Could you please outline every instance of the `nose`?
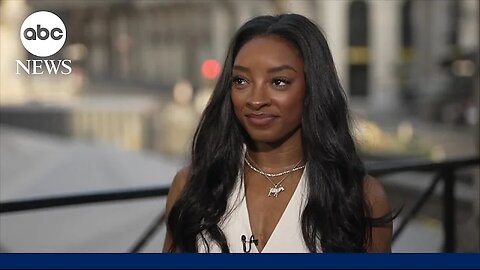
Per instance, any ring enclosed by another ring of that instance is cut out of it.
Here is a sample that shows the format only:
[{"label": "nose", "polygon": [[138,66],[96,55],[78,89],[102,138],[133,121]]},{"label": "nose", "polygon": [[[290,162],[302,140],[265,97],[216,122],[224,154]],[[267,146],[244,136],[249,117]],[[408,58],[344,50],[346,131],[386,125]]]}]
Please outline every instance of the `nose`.
[{"label": "nose", "polygon": [[256,87],[253,87],[252,90],[246,101],[249,108],[253,110],[258,110],[265,106],[267,106],[271,104],[271,100],[268,93],[268,90],[260,86]]}]

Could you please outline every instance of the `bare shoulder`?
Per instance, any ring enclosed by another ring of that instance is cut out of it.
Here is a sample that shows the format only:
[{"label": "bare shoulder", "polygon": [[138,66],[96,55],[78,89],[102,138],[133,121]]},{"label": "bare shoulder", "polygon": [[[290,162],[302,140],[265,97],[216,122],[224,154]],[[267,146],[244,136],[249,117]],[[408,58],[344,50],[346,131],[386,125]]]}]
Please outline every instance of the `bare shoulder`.
[{"label": "bare shoulder", "polygon": [[[188,181],[189,176],[190,172],[190,168],[191,167],[187,166],[178,171],[173,180],[168,194],[165,212],[167,220],[173,206],[178,199]],[[170,230],[167,225],[167,230],[164,244],[163,248],[163,252],[170,252],[172,245],[172,236]]]},{"label": "bare shoulder", "polygon": [[177,190],[183,190],[183,189],[186,184],[187,183],[190,172],[190,166],[185,166],[177,172],[174,178],[172,183],[171,188]]},{"label": "bare shoulder", "polygon": [[[369,213],[371,218],[380,218],[387,217],[391,212],[386,192],[380,181],[371,176],[367,175],[364,179],[364,193],[366,203],[369,208]],[[392,222],[388,222],[384,224],[371,226],[371,237],[367,244],[367,252],[391,252],[392,232]]]},{"label": "bare shoulder", "polygon": [[167,199],[166,212],[169,213],[172,207],[177,200],[184,188],[187,183],[190,172],[190,166],[186,166],[177,172],[172,182],[169,193]]},{"label": "bare shoulder", "polygon": [[364,190],[365,198],[366,202],[370,209],[372,217],[377,217],[382,216],[390,212],[390,207],[388,202],[388,198],[384,188],[381,182],[377,179],[369,175],[364,178]]}]

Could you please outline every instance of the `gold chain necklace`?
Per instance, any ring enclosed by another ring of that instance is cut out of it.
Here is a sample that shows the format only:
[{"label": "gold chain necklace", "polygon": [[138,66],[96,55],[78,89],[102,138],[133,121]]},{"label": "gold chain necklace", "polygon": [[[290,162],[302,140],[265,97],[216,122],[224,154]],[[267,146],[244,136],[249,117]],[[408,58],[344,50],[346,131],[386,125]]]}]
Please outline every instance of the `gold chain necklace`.
[{"label": "gold chain necklace", "polygon": [[277,173],[267,173],[253,166],[248,160],[249,158],[253,164],[254,163],[255,166],[259,167],[253,160],[248,153],[247,151],[245,160],[247,164],[251,169],[260,174],[265,176],[272,177],[276,177],[291,173],[301,169],[305,168],[305,165],[304,165],[297,167],[300,163],[303,160],[301,160],[296,164],[294,165],[292,169]]},{"label": "gold chain necklace", "polygon": [[[251,164],[250,163],[248,159],[257,166],[258,166],[251,158],[248,154],[248,151],[245,158],[244,159],[247,165],[254,171],[266,177],[272,185],[272,186],[269,191],[267,196],[277,198],[280,192],[285,191],[285,188],[281,185],[284,180],[289,176],[289,174],[293,172],[301,169],[305,167],[305,165],[304,165],[297,167],[301,162],[302,160],[298,161],[293,167],[292,169],[279,173],[274,174],[270,174],[263,171],[255,167]],[[276,183],[269,177],[281,176],[286,175],[277,183]]]}]

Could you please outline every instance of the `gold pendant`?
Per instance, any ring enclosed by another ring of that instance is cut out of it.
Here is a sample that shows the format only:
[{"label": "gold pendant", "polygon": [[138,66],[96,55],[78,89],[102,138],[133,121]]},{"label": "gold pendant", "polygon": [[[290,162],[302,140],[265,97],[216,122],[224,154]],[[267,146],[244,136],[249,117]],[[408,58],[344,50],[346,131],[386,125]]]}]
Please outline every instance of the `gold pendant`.
[{"label": "gold pendant", "polygon": [[281,185],[275,185],[275,186],[270,188],[268,195],[268,197],[272,197],[277,198],[280,192],[284,191],[285,190],[283,186]]}]

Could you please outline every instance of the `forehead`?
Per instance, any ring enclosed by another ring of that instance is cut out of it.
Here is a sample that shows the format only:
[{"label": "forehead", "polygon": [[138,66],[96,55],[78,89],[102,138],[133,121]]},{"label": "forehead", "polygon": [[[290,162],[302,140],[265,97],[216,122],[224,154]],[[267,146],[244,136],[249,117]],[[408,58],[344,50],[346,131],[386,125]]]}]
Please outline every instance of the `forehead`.
[{"label": "forehead", "polygon": [[299,51],[294,44],[280,37],[274,36],[259,36],[261,37],[256,37],[244,44],[240,49],[235,59],[235,65],[249,66],[266,65],[283,65],[287,64],[299,68],[303,68],[303,60]]}]

